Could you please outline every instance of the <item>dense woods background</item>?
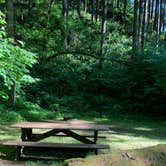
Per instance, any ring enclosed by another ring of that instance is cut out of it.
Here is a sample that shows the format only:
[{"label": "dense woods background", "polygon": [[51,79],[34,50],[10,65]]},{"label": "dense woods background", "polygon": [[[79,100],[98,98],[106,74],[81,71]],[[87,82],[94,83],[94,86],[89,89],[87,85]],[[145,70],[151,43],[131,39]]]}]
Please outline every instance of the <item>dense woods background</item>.
[{"label": "dense woods background", "polygon": [[85,113],[90,112],[95,115],[111,114],[134,113],[143,113],[152,116],[165,116],[166,104],[166,16],[166,0],[136,0],[132,1],[126,0],[50,0],[46,1],[42,0],[0,0],[0,7],[1,11],[0,16],[0,93],[1,108],[8,106],[17,108],[25,103],[31,105],[35,104],[35,108],[46,109],[60,114]]}]

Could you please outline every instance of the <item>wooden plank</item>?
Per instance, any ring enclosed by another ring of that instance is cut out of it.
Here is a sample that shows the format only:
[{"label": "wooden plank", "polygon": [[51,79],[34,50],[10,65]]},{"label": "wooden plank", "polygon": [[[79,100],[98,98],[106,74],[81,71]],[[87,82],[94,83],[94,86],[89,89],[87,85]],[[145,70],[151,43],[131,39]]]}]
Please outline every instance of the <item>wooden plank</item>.
[{"label": "wooden plank", "polygon": [[[67,135],[62,133],[58,133],[60,134],[55,134],[55,136],[60,137],[71,137]],[[85,135],[80,135],[82,136],[90,138],[94,138],[94,135],[87,134]],[[98,138],[104,138],[105,140],[106,136],[100,135],[99,135],[98,134]]]},{"label": "wooden plank", "polygon": [[39,141],[48,137],[56,134],[57,133],[61,132],[61,130],[58,130],[55,129],[51,130],[42,134],[32,134],[31,139],[28,141],[36,141],[34,142]]},{"label": "wooden plank", "polygon": [[66,144],[62,143],[51,143],[35,142],[30,142],[24,141],[26,142],[4,142],[3,145],[8,146],[17,146],[32,147],[37,148],[37,147],[41,148],[39,147],[44,148],[62,148],[66,149],[64,148],[75,149],[108,149],[109,147],[108,145],[98,144],[70,144],[64,143]]},{"label": "wooden plank", "polygon": [[72,131],[68,130],[62,130],[63,133],[77,140],[82,142],[83,143],[93,144],[93,141],[90,140],[85,137],[78,134]]},{"label": "wooden plank", "polygon": [[62,129],[79,130],[93,130],[108,131],[109,129],[107,125],[103,125],[88,123],[81,122],[77,121],[79,122],[58,122],[54,123],[50,122],[51,123],[47,122],[23,122],[12,125],[11,127],[16,128],[27,128],[38,129],[36,128],[41,129]]}]

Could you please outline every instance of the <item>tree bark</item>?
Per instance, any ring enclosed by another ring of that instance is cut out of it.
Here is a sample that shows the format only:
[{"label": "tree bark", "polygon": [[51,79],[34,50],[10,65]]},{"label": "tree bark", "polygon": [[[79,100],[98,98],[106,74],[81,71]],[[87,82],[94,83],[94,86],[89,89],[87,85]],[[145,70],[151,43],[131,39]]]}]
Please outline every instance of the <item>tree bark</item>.
[{"label": "tree bark", "polygon": [[91,0],[91,21],[94,22],[95,18],[95,0]]},{"label": "tree bark", "polygon": [[84,10],[86,16],[87,13],[87,0],[84,0]]},{"label": "tree bark", "polygon": [[[13,44],[14,42],[14,5],[13,0],[8,0],[6,1],[7,5],[7,27],[8,37],[13,39]],[[10,106],[14,106],[16,102],[16,83],[14,79],[13,81],[13,85],[12,83],[11,88],[9,96],[9,104]]]},{"label": "tree bark", "polygon": [[95,17],[96,23],[98,21],[99,15],[99,0],[96,0],[96,4]]},{"label": "tree bark", "polygon": [[103,8],[102,13],[102,21],[101,34],[102,32],[101,38],[101,42],[100,55],[99,64],[99,68],[103,69],[102,68],[103,64],[104,52],[105,54],[104,47],[106,34],[107,22],[107,0],[103,0],[103,5],[102,3]]},{"label": "tree bark", "polygon": [[141,47],[143,51],[145,41],[146,39],[147,31],[148,17],[148,4],[149,0],[145,0],[144,3],[144,11],[143,18],[142,31],[142,35],[141,39],[142,37],[141,42]]},{"label": "tree bark", "polygon": [[68,0],[63,0],[62,7],[62,12],[64,17],[67,17],[68,15]]},{"label": "tree bark", "polygon": [[124,0],[124,4],[123,15],[123,24],[125,28],[126,26],[126,16],[128,3],[128,0]]},{"label": "tree bark", "polygon": [[159,8],[158,10],[159,6],[159,0],[156,0],[155,9],[155,14],[153,28],[156,32],[157,31],[157,27],[158,19],[158,12]]},{"label": "tree bark", "polygon": [[142,38],[142,33],[143,19],[143,13],[145,0],[139,0],[138,15],[139,15],[138,18],[139,16],[138,28],[137,26],[138,30],[138,52],[140,48],[141,48]]},{"label": "tree bark", "polygon": [[33,4],[32,0],[29,0],[28,3],[28,13],[30,14],[28,14],[31,19],[32,15]]},{"label": "tree bark", "polygon": [[112,13],[111,17],[113,20],[114,16],[114,0],[111,0],[111,5]]},{"label": "tree bark", "polygon": [[62,33],[62,35],[64,42],[64,46],[66,50],[68,46],[67,41],[67,24],[68,10],[68,0],[63,0],[62,7],[62,11],[64,19],[64,33]]},{"label": "tree bark", "polygon": [[51,10],[55,0],[50,0],[49,6],[48,9],[48,24],[50,20]]},{"label": "tree bark", "polygon": [[165,21],[166,13],[166,2],[164,0],[163,3],[163,16],[164,20],[163,18],[163,24],[162,31],[165,31],[166,29],[166,19]]},{"label": "tree bark", "polygon": [[7,27],[8,37],[13,38],[14,38],[14,7],[13,0],[7,0]]},{"label": "tree bark", "polygon": [[139,0],[135,0],[134,3],[134,16],[133,31],[133,52],[137,54],[137,53],[139,49],[139,2],[140,4]]},{"label": "tree bark", "polygon": [[117,0],[117,8],[120,8],[120,0]]},{"label": "tree bark", "polygon": [[161,0],[157,0],[158,4],[157,16],[156,17],[157,21],[156,19],[157,23],[157,27],[156,40],[156,47],[158,47],[160,36],[160,23],[161,19],[160,21],[161,17],[160,18],[161,10]]}]

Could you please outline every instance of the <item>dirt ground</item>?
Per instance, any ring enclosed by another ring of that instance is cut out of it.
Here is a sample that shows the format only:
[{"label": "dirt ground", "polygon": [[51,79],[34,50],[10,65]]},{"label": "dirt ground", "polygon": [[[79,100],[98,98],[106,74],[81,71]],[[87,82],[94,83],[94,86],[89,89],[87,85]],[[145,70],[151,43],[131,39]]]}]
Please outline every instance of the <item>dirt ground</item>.
[{"label": "dirt ground", "polygon": [[25,163],[21,161],[16,161],[2,160],[0,158],[0,166],[25,166]]}]

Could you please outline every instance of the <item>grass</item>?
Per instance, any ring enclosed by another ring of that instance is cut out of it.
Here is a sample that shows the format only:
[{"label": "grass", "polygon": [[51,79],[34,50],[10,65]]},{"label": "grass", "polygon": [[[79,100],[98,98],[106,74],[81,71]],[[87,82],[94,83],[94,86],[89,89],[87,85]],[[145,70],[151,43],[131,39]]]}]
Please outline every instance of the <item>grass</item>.
[{"label": "grass", "polygon": [[[79,119],[81,119],[109,125],[110,130],[104,134],[108,137],[105,139],[99,139],[98,142],[110,145],[110,150],[104,150],[99,153],[108,153],[117,152],[121,150],[127,150],[132,149],[143,148],[160,144],[166,144],[166,121],[158,119],[146,118],[142,115],[136,114],[138,115],[131,115],[123,113],[119,113],[119,115],[109,114],[103,115],[101,118],[97,113],[96,115],[89,111],[78,114],[75,112],[73,112],[73,116]],[[54,120],[60,117],[58,112],[58,116],[55,112],[50,112],[45,110],[41,110],[35,106],[32,107],[28,106],[27,110],[23,107],[18,109],[18,111],[14,110],[7,110],[6,115],[3,111],[3,117],[0,118],[0,142],[14,140],[19,140],[20,136],[20,130],[11,129],[9,126],[13,123],[18,121],[27,120],[37,121],[44,120],[50,120],[50,119]],[[31,161],[27,160],[22,163],[27,166],[48,166],[52,166],[56,165],[61,166],[63,161]],[[76,142],[72,139],[68,138],[56,138],[50,137],[47,141],[67,142]],[[0,156],[1,154],[0,161],[4,158],[4,147],[0,146]],[[63,154],[65,157],[65,153],[61,153],[63,157]]]}]

